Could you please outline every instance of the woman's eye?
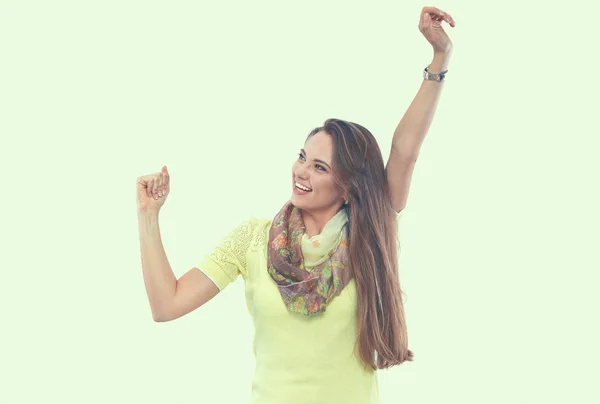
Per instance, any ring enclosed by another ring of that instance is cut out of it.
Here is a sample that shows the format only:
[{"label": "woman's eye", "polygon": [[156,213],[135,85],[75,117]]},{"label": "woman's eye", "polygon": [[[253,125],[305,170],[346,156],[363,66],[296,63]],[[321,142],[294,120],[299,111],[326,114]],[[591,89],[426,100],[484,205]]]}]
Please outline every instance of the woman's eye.
[{"label": "woman's eye", "polygon": [[317,163],[316,167],[321,170],[324,171],[326,171],[324,167],[318,164]]},{"label": "woman's eye", "polygon": [[299,152],[298,157],[302,159],[304,158],[304,157],[301,152],[300,154]]}]

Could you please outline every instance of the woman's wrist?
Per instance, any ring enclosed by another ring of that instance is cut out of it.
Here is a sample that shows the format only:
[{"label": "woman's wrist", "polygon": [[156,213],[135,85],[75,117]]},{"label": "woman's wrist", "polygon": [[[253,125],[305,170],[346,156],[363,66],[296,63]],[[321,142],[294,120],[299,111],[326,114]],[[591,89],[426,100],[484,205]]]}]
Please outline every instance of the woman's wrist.
[{"label": "woman's wrist", "polygon": [[149,209],[138,209],[137,214],[139,219],[142,219],[148,221],[157,220],[159,215],[159,210]]},{"label": "woman's wrist", "polygon": [[451,50],[446,52],[435,52],[433,59],[427,70],[431,73],[440,73],[444,71],[448,70],[448,67],[451,55]]}]

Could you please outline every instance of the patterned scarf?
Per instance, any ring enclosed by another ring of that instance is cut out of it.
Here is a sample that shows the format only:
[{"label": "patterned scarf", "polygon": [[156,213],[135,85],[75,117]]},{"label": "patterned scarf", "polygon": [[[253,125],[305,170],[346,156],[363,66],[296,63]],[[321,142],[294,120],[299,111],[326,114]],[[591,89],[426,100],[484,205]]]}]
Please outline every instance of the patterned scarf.
[{"label": "patterned scarf", "polygon": [[319,312],[324,312],[328,303],[339,294],[352,278],[348,263],[347,215],[344,209],[340,210],[325,226],[320,234],[309,238],[305,233],[305,227],[300,210],[288,201],[273,220],[269,233],[267,268],[270,275],[277,284],[285,304],[289,311],[310,315]]}]

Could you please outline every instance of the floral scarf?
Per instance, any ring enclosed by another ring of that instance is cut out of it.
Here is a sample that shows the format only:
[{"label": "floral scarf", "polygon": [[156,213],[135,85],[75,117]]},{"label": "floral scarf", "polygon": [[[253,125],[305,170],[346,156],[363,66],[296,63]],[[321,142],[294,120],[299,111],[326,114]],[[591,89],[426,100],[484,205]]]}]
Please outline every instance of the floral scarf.
[{"label": "floral scarf", "polygon": [[348,245],[347,214],[343,208],[333,218],[329,220],[320,234],[309,238],[305,233],[305,227],[300,210],[288,201],[273,220],[269,233],[267,268],[270,275],[277,284],[288,310],[308,315],[325,311],[327,305],[348,283],[352,277],[348,264]]}]

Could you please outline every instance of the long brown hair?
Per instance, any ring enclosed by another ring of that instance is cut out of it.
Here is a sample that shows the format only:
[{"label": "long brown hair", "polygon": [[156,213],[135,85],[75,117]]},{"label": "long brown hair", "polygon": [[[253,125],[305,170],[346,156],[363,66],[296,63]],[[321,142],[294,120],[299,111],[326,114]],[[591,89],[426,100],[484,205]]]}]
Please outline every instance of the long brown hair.
[{"label": "long brown hair", "polygon": [[325,121],[322,127],[315,128],[309,133],[307,140],[318,132],[323,131],[332,136],[334,145],[333,160],[333,172],[337,183],[346,193],[348,203],[343,208],[347,210],[349,230],[349,266],[354,274],[357,291],[358,321],[358,351],[363,362],[374,369],[385,369],[413,359],[413,352],[408,349],[407,329],[398,272],[398,249],[396,213],[390,196],[382,154],[376,140],[370,131],[357,123],[331,118]]}]

